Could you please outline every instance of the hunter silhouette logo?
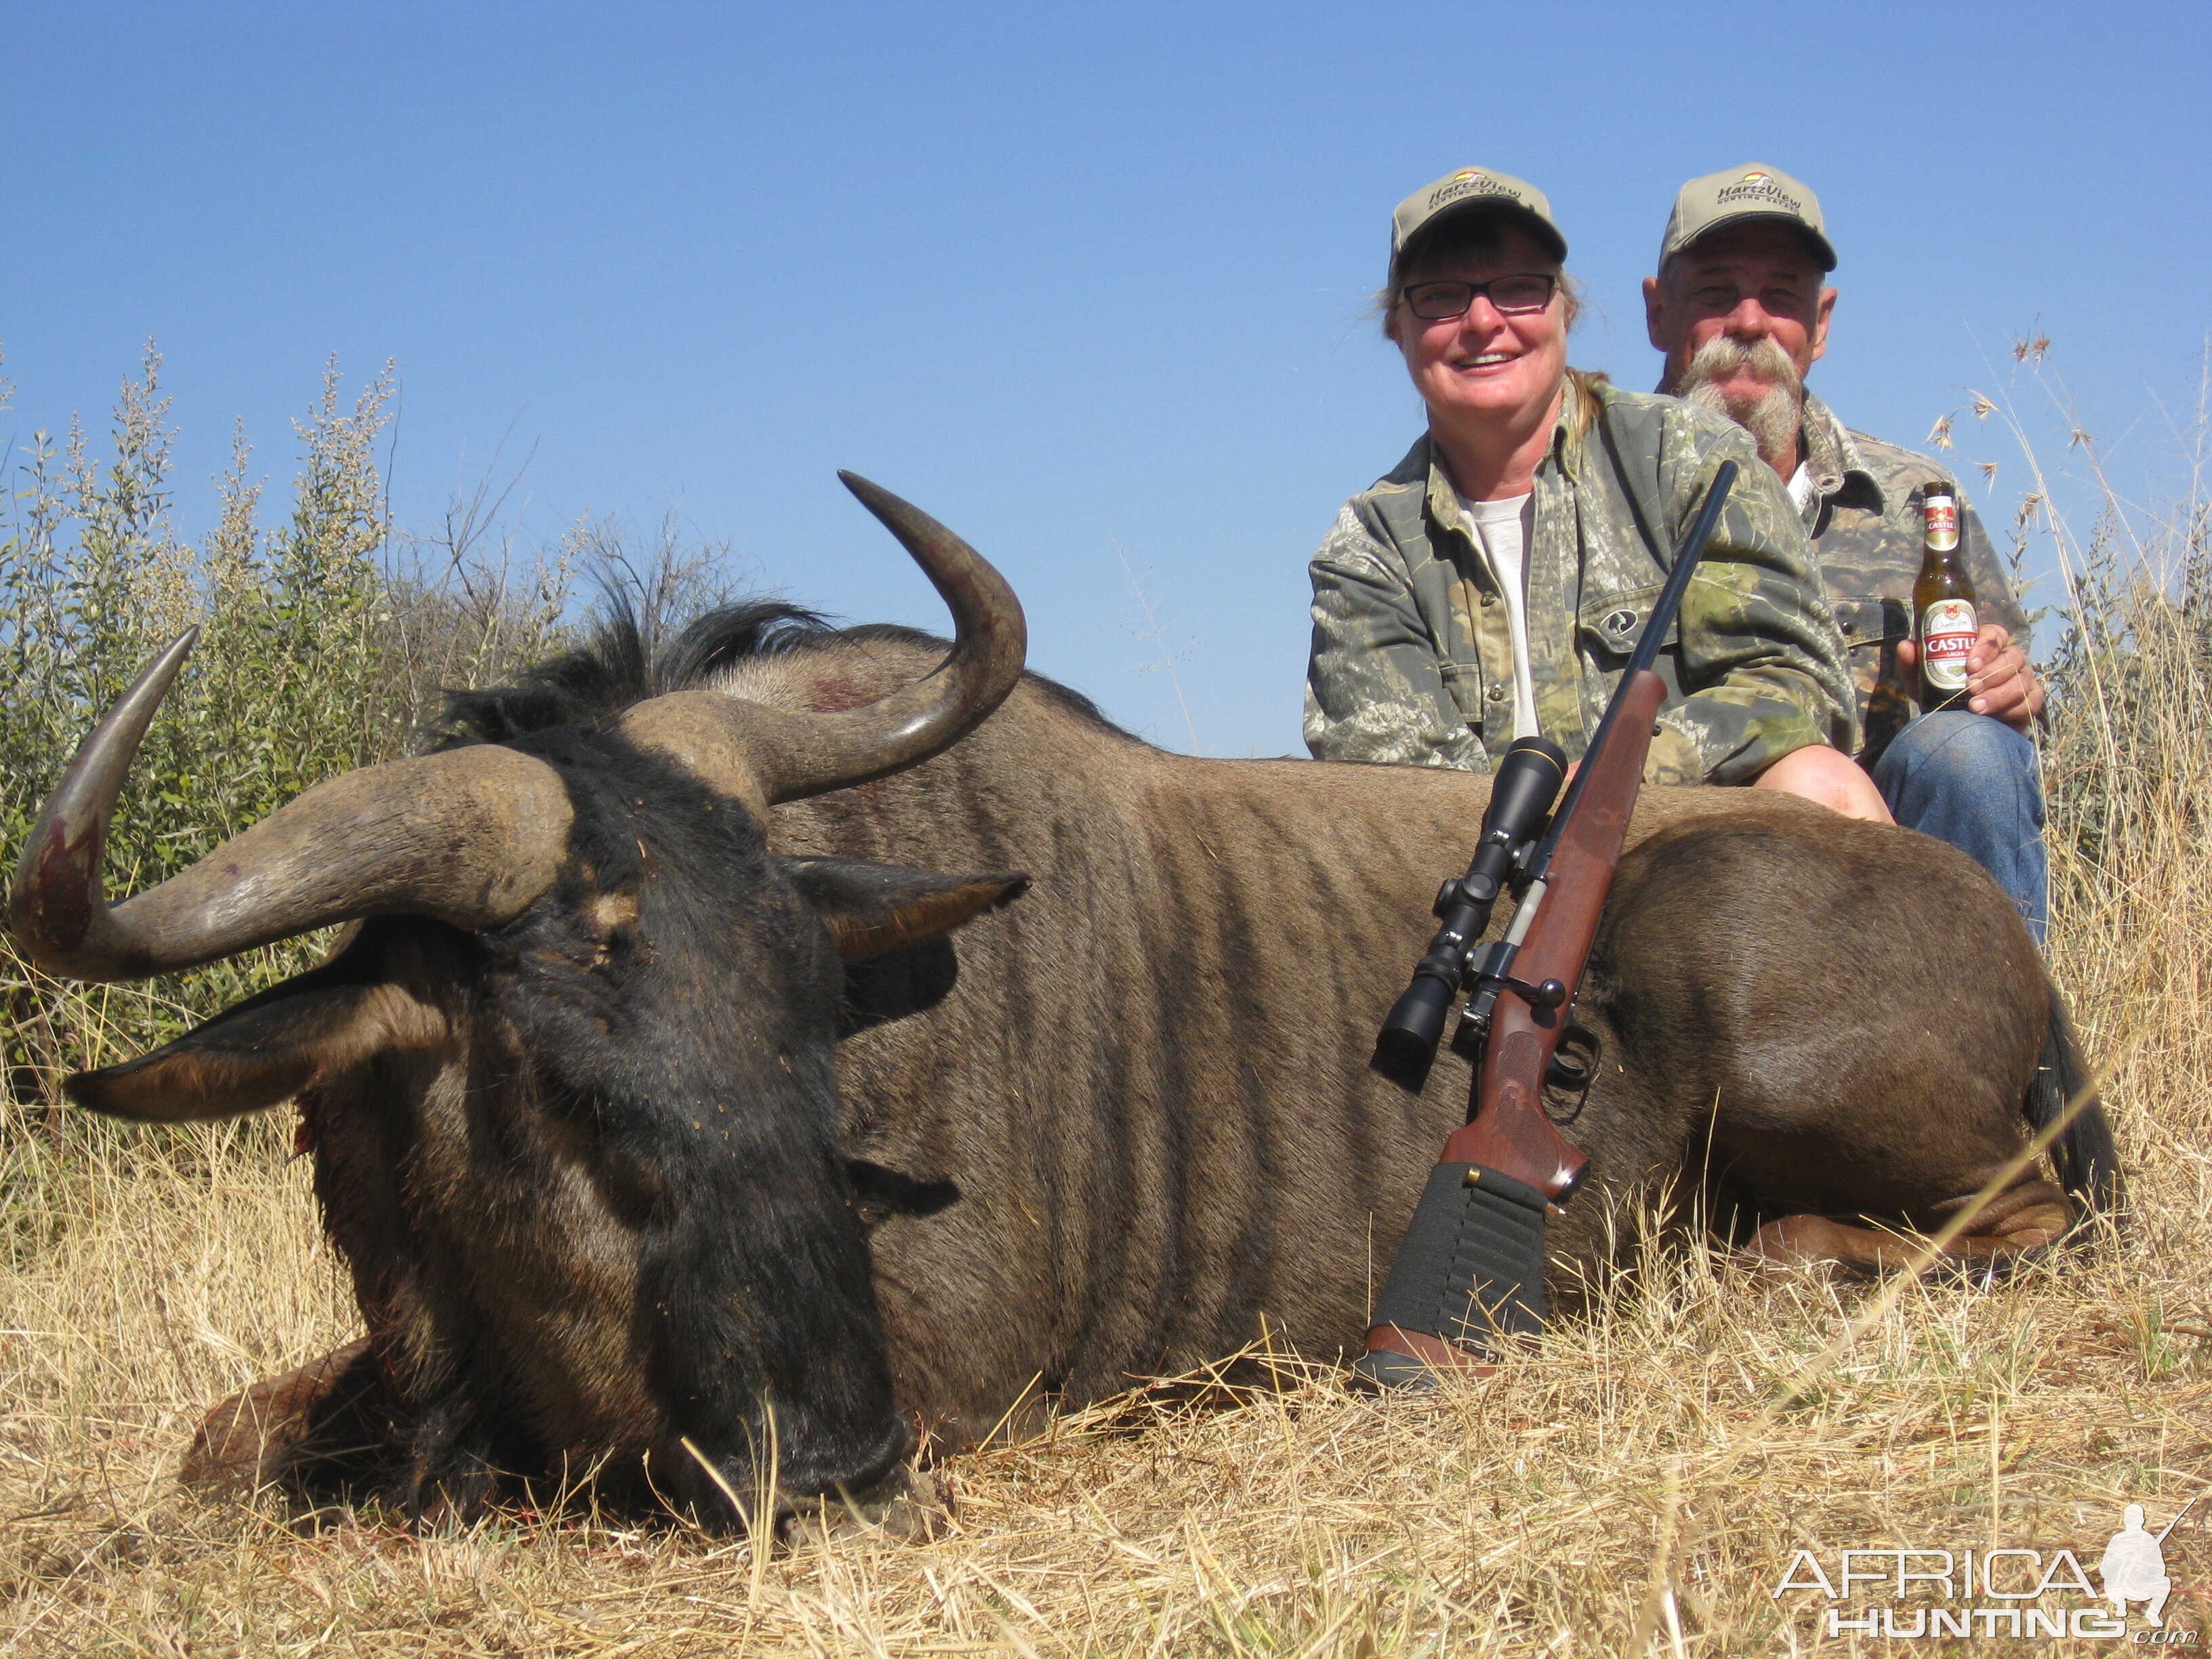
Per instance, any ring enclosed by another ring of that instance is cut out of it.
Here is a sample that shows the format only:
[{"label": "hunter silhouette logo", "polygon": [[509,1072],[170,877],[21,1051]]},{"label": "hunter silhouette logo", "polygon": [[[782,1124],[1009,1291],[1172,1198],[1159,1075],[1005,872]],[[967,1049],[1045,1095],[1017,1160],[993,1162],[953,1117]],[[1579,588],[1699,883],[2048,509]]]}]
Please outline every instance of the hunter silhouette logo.
[{"label": "hunter silhouette logo", "polygon": [[2069,1638],[2091,1640],[2130,1640],[2130,1608],[2141,1605],[2131,1645],[2195,1648],[2199,1632],[2165,1624],[2166,1609],[2176,1586],[2163,1554],[2166,1540],[2199,1500],[2194,1497],[2155,1534],[2146,1528],[2143,1506],[2129,1504],[2095,1565],[2101,1592],[2074,1551],[2016,1547],[1955,1551],[1931,1548],[1845,1549],[1834,1556],[1832,1572],[1812,1550],[1797,1550],[1771,1594],[1777,1599],[1791,1591],[1814,1590],[1835,1605],[1824,1608],[1820,1632],[1830,1638],[1855,1634],[1893,1639]]},{"label": "hunter silhouette logo", "polygon": [[2162,1549],[2164,1540],[2197,1500],[2194,1498],[2154,1537],[2145,1529],[2142,1506],[2130,1504],[2123,1512],[2123,1530],[2112,1536],[2100,1561],[2100,1571],[2106,1596],[2119,1617],[2125,1618],[2129,1602],[2140,1600],[2147,1602],[2143,1616],[2151,1626],[2161,1626],[2163,1610],[2173,1584],[2166,1574]]}]

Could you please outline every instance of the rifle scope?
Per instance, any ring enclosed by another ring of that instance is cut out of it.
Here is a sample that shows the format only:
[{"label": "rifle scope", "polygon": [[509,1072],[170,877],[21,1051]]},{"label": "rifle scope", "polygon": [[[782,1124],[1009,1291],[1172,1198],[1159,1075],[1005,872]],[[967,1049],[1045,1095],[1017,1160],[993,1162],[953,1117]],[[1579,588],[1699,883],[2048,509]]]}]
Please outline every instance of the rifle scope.
[{"label": "rifle scope", "polygon": [[1432,1063],[1450,1007],[1462,989],[1469,958],[1487,927],[1492,908],[1519,854],[1534,837],[1559,792],[1567,766],[1559,745],[1539,735],[1515,739],[1497,769],[1477,849],[1464,876],[1445,882],[1432,910],[1443,923],[1380,1030],[1370,1062],[1372,1068],[1409,1089],[1419,1089]]}]

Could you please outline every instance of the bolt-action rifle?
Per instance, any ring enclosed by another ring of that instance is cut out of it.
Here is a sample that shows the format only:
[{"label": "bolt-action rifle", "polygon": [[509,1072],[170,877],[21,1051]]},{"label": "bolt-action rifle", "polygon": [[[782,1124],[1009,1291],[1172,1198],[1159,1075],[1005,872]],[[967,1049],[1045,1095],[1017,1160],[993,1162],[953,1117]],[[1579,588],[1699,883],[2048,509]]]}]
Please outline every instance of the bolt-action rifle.
[{"label": "bolt-action rifle", "polygon": [[[1547,1309],[1543,1284],[1545,1218],[1560,1212],[1587,1174],[1588,1160],[1558,1131],[1543,1108],[1547,1076],[1586,1084],[1595,1064],[1595,1037],[1573,1024],[1572,1007],[1623,845],[1666,687],[1651,665],[1723,507],[1737,469],[1727,461],[1720,466],[1558,812],[1544,825],[1566,769],[1563,751],[1542,737],[1516,739],[1499,763],[1477,850],[1465,875],[1445,883],[1434,910],[1443,924],[1378,1036],[1373,1066],[1416,1091],[1427,1076],[1450,1004],[1470,992],[1452,1047],[1476,1064],[1467,1124],[1449,1137],[1425,1188],[1376,1310],[1356,1371],[1369,1386],[1395,1389],[1431,1383],[1437,1370],[1470,1367],[1494,1356],[1498,1338],[1540,1329]],[[1473,972],[1474,956],[1498,896],[1510,886],[1519,901],[1510,925]],[[1581,1039],[1563,1055],[1563,1038]]]}]

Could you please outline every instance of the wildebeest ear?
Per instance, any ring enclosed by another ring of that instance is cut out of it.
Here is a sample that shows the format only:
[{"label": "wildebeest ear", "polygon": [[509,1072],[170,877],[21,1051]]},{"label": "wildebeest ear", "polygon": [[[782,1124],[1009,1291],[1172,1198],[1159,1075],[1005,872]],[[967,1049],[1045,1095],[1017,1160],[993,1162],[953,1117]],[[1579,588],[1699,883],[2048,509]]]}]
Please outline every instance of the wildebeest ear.
[{"label": "wildebeest ear", "polygon": [[331,985],[313,973],[255,997],[160,1048],[125,1063],[71,1077],[65,1091],[78,1105],[113,1115],[146,1121],[182,1121],[236,1115],[276,1104],[331,1074],[394,1047],[424,1048],[439,1046],[448,1035],[443,1016],[392,983]]},{"label": "wildebeest ear", "polygon": [[803,858],[787,860],[799,890],[821,915],[842,958],[848,963],[862,962],[937,938],[988,910],[1009,903],[1028,888],[1029,878],[1021,872],[954,877],[939,876],[896,866],[831,858]]}]

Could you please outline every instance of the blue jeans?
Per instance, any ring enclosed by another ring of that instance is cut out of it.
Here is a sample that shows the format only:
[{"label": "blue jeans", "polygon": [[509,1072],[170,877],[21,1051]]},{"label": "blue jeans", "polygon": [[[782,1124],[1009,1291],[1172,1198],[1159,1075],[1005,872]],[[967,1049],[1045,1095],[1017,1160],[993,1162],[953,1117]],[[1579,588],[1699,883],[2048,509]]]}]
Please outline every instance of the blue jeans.
[{"label": "blue jeans", "polygon": [[1936,837],[1971,855],[1988,871],[2018,906],[2039,947],[2045,942],[2047,917],[2047,860],[2043,841],[2044,811],[2033,744],[2027,737],[1995,717],[1948,710],[1915,719],[1892,741],[1873,769],[1873,779],[1899,823]]}]

